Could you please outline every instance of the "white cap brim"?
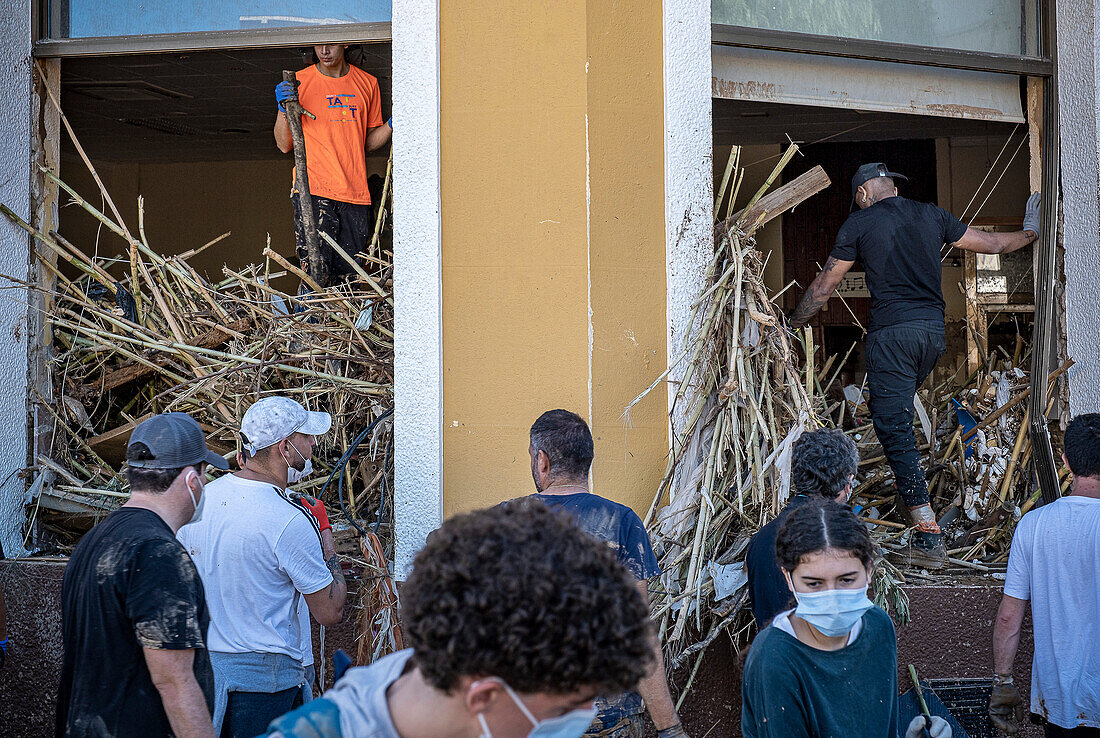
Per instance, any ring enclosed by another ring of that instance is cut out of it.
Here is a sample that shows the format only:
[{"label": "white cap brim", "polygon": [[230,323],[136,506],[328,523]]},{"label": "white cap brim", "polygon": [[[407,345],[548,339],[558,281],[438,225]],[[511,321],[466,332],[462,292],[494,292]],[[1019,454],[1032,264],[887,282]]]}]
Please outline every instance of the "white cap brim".
[{"label": "white cap brim", "polygon": [[332,423],[332,415],[326,412],[319,412],[307,411],[307,418],[304,424],[295,431],[304,435],[319,436],[326,434],[331,429]]}]

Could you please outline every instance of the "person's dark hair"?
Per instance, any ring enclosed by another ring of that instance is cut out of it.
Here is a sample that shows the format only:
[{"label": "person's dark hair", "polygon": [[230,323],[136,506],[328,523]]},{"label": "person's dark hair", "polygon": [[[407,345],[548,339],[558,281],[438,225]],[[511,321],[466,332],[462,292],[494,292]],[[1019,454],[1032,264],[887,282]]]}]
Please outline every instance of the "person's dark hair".
[{"label": "person's dark hair", "polygon": [[453,517],[432,533],[417,556],[401,596],[403,624],[418,667],[432,686],[450,692],[462,676],[497,676],[519,692],[570,693],[582,688],[597,688],[601,694],[616,694],[634,688],[651,662],[650,642],[652,627],[647,606],[633,579],[609,548],[584,534],[566,514],[551,510],[537,499],[521,498],[495,507]]},{"label": "person's dark hair", "polygon": [[833,501],[821,499],[811,501],[792,510],[779,530],[776,543],[776,556],[781,567],[792,573],[804,556],[828,550],[847,551],[858,558],[865,567],[870,567],[874,560],[874,547],[867,529],[849,508]]},{"label": "person's dark hair", "polygon": [[[187,467],[183,467],[164,469],[153,469],[127,466],[126,473],[128,482],[132,490],[150,494],[163,494]],[[145,443],[135,442],[127,447],[126,461],[147,461],[155,459],[150,449]]]},{"label": "person's dark hair", "polygon": [[792,457],[791,480],[795,492],[802,495],[823,497],[833,501],[858,470],[859,455],[856,445],[848,435],[838,429],[819,429],[802,434],[794,444]]},{"label": "person's dark hair", "polygon": [[1089,413],[1076,416],[1068,423],[1064,436],[1064,452],[1071,472],[1077,477],[1100,477],[1100,413]]},{"label": "person's dark hair", "polygon": [[573,479],[587,476],[594,457],[594,446],[592,434],[586,422],[577,414],[563,409],[556,409],[545,412],[535,422],[530,429],[530,440],[535,454],[540,450],[546,453],[550,464],[550,476],[555,479],[563,477]]}]

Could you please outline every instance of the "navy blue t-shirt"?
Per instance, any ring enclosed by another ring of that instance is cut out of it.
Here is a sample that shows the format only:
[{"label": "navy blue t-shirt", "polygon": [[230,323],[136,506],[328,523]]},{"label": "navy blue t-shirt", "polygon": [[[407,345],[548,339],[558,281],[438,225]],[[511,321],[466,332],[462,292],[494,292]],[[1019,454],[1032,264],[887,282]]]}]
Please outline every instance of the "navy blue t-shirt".
[{"label": "navy blue t-shirt", "polygon": [[860,261],[865,271],[867,287],[871,295],[871,330],[914,320],[944,320],[944,302],[942,291],[941,249],[944,244],[956,243],[968,228],[958,218],[938,206],[895,196],[881,200],[866,208],[852,213],[839,230],[831,257],[843,261]]},{"label": "navy blue t-shirt", "polygon": [[573,515],[579,527],[590,535],[605,542],[614,549],[618,559],[638,580],[646,579],[660,574],[659,566],[643,523],[636,513],[629,507],[587,492],[566,495],[549,495],[539,494],[531,495],[550,507],[563,510]]}]

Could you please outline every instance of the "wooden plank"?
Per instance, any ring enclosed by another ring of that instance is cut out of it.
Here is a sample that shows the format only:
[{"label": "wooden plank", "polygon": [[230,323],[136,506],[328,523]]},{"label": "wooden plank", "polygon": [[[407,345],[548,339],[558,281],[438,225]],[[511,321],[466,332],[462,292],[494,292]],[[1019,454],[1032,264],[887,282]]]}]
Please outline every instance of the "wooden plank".
[{"label": "wooden plank", "polygon": [[964,254],[963,279],[966,311],[967,337],[967,368],[969,373],[975,373],[982,365],[982,358],[985,354],[985,347],[979,345],[979,340],[984,340],[986,331],[985,322],[977,303],[977,277],[976,270],[977,258],[973,252],[967,251]]},{"label": "wooden plank", "polygon": [[88,445],[106,461],[113,464],[120,464],[125,458],[127,445],[131,434],[138,424],[151,417],[153,413],[147,413],[133,421],[86,440]]},{"label": "wooden plank", "polygon": [[721,227],[727,229],[742,220],[748,225],[757,224],[761,226],[801,203],[830,186],[831,181],[820,164],[784,185],[762,197],[749,211],[740,211],[726,220]]},{"label": "wooden plank", "polygon": [[[96,392],[106,392],[128,383],[142,378],[154,372],[154,367],[144,364],[132,362],[103,374],[102,383],[95,386]],[[218,328],[212,329],[200,335],[188,344],[201,348],[214,349],[228,342],[232,337],[231,333],[226,331],[239,332],[247,329],[252,322],[247,318],[230,323],[225,331]],[[171,356],[158,353],[148,358],[151,363],[158,365],[163,365],[170,360]]]}]

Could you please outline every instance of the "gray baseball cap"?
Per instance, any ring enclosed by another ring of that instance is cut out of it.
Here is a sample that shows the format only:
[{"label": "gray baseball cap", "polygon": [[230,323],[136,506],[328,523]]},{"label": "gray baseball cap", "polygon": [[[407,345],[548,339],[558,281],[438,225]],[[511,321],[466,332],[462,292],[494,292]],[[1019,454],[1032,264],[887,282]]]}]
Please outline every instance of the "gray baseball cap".
[{"label": "gray baseball cap", "polygon": [[178,411],[153,416],[139,424],[130,436],[128,447],[139,442],[147,446],[153,458],[126,462],[131,468],[157,469],[171,469],[206,463],[220,470],[228,470],[228,462],[221,456],[209,450],[206,445],[202,429],[190,415]]},{"label": "gray baseball cap", "polygon": [[318,437],[328,432],[332,424],[332,417],[329,413],[309,411],[299,403],[287,396],[274,396],[261,399],[252,405],[245,413],[241,426],[244,448],[251,454],[285,439],[295,432]]}]

